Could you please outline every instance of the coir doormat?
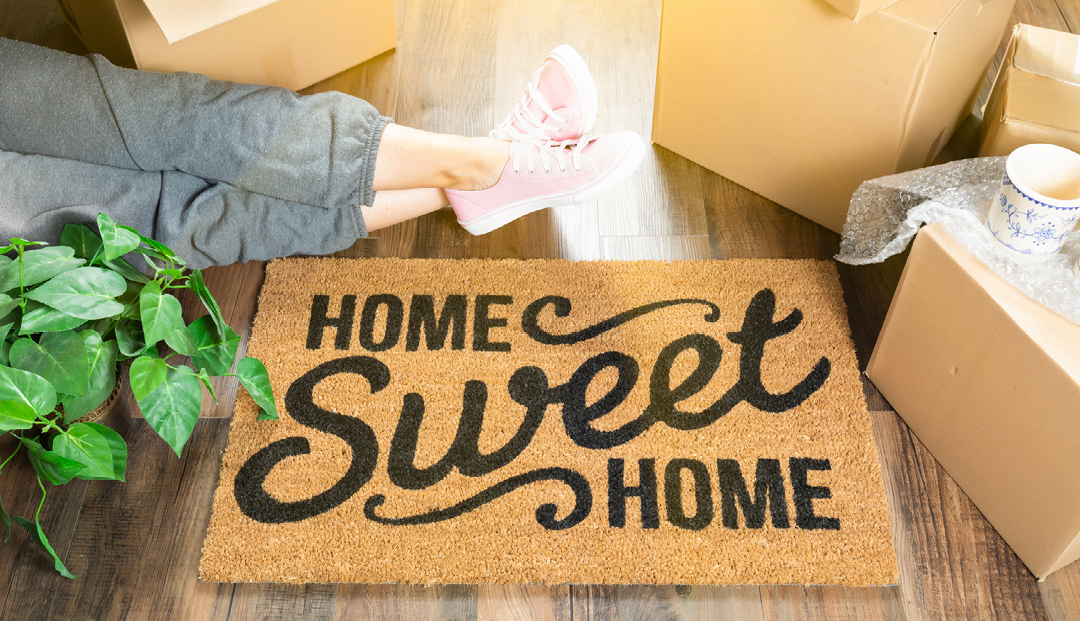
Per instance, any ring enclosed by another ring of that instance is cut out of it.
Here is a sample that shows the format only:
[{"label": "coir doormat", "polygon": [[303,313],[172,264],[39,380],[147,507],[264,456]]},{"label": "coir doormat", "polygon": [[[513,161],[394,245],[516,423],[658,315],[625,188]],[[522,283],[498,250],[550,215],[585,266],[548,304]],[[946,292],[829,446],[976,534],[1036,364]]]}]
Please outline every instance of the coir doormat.
[{"label": "coir doormat", "polygon": [[831,263],[811,261],[607,262],[288,259],[269,263],[248,353],[265,361],[278,398],[280,421],[257,421],[257,406],[240,392],[199,572],[203,581],[416,583],[891,584],[898,580],[884,490],[837,275]]}]

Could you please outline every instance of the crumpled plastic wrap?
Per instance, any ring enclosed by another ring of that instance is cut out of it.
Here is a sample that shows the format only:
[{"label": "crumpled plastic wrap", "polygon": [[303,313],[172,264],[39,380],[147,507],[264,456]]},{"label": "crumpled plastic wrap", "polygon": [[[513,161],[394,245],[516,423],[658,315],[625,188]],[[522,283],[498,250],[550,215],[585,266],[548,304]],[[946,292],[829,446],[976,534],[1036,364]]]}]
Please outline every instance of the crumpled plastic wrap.
[{"label": "crumpled plastic wrap", "polygon": [[989,206],[995,197],[1005,169],[1005,156],[964,160],[871,180],[863,183],[853,196],[842,235],[841,250],[835,259],[853,265],[877,263],[903,251],[922,225],[937,222],[942,223],[950,235],[1003,278],[1033,299],[1080,325],[1080,281],[1073,275],[1072,266],[1080,253],[1080,231],[1071,232],[1059,253],[1043,261],[1034,261],[1026,257],[1015,256],[992,238],[984,223]]}]

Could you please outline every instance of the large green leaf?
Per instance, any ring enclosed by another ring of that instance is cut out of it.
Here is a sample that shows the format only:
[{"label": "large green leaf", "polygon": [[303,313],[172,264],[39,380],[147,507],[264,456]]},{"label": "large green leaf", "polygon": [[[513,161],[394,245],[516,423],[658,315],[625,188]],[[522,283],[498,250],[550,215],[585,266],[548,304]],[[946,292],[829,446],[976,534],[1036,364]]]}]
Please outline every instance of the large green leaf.
[{"label": "large green leaf", "polygon": [[65,331],[74,329],[85,323],[85,319],[75,317],[36,301],[28,300],[20,328],[20,334],[24,335],[51,332]]},{"label": "large green leaf", "polygon": [[33,439],[20,438],[20,442],[27,448],[31,464],[39,475],[55,485],[62,485],[67,483],[84,469],[84,465],[80,462],[46,449],[37,442],[37,438]]},{"label": "large green leaf", "polygon": [[101,238],[88,226],[83,224],[67,223],[62,230],[60,238],[60,244],[72,248],[75,256],[89,260],[97,256],[103,245]]},{"label": "large green leaf", "polygon": [[136,249],[140,246],[141,242],[140,236],[128,227],[119,227],[111,217],[104,213],[99,213],[97,222],[105,250],[105,260],[110,261]]},{"label": "large green leaf", "polygon": [[205,369],[212,375],[219,376],[228,373],[232,366],[236,355],[240,338],[233,330],[226,325],[224,340],[220,335],[218,327],[212,315],[204,315],[193,322],[187,327],[193,338],[196,352],[192,357],[192,362],[197,369]]},{"label": "large green leaf", "polygon": [[165,342],[175,351],[184,355],[191,356],[196,353],[196,348],[192,336],[185,326],[167,333],[164,338]]},{"label": "large green leaf", "polygon": [[124,307],[113,299],[126,291],[127,283],[123,277],[108,269],[89,267],[82,267],[61,274],[32,291],[26,293],[23,297],[36,300],[71,315],[89,320],[107,317],[120,313]]},{"label": "large green leaf", "polygon": [[218,329],[219,334],[223,334],[231,331],[224,320],[219,306],[207,287],[204,280],[201,270],[196,269],[191,272],[188,278],[187,284],[188,288],[195,292],[202,302],[204,306],[209,312],[211,317]]},{"label": "large green leaf", "polygon": [[21,401],[0,401],[0,434],[14,430],[22,430],[32,428],[37,418],[37,415],[33,407]]},{"label": "large green leaf", "polygon": [[191,434],[201,409],[202,394],[199,379],[188,373],[170,367],[164,381],[154,390],[138,403],[145,419],[158,434],[165,439],[179,456]]},{"label": "large green leaf", "polygon": [[[184,263],[180,258],[175,255],[171,248],[155,240],[144,236],[140,236],[141,241],[152,249],[152,252],[146,253],[152,256],[156,256],[160,258],[170,260],[183,265]],[[128,227],[124,227],[134,232],[135,230]],[[140,252],[148,249],[139,249]]]},{"label": "large green leaf", "polygon": [[14,298],[6,294],[0,293],[0,317],[4,317],[13,309],[19,305],[20,301],[18,297]]},{"label": "large green leaf", "polygon": [[83,396],[68,396],[63,401],[66,423],[70,423],[92,411],[107,400],[116,387],[116,363],[118,355],[118,348],[116,340],[103,341],[98,333],[92,330],[85,330],[78,333],[86,345],[88,373],[88,388]]},{"label": "large green leaf", "polygon": [[120,353],[126,356],[136,356],[142,354],[147,348],[143,331],[140,323],[134,321],[122,320],[116,326],[115,331]]},{"label": "large green leaf", "polygon": [[105,267],[117,273],[130,281],[141,283],[149,282],[150,279],[132,266],[124,258],[118,258],[113,260],[102,262]]},{"label": "large green leaf", "polygon": [[137,401],[142,401],[164,381],[169,367],[164,360],[147,356],[141,356],[132,362],[129,371],[129,378],[132,392]]},{"label": "large green leaf", "polygon": [[[28,251],[23,254],[21,283],[23,287],[30,287],[77,268],[86,262],[83,258],[74,258],[74,251],[70,248],[63,246],[57,246]],[[20,262],[16,260],[0,268],[0,291],[7,291],[20,286]]]},{"label": "large green leaf", "polygon": [[85,467],[75,476],[85,480],[113,480],[124,481],[127,457],[127,448],[124,439],[112,429],[96,423],[79,423],[71,426],[66,433],[57,436],[53,442],[53,452],[80,463]]},{"label": "large green leaf", "polygon": [[69,331],[43,334],[40,344],[29,338],[22,338],[13,343],[9,356],[12,367],[35,373],[49,381],[58,392],[70,395],[83,395],[87,392],[88,384],[87,348],[85,342],[78,334]]},{"label": "large green leaf", "polygon": [[43,416],[53,411],[57,403],[57,395],[53,386],[42,377],[26,371],[5,366],[0,366],[0,401],[14,401],[26,404]]},{"label": "large green leaf", "polygon": [[140,294],[140,313],[145,340],[147,345],[152,345],[164,339],[168,335],[177,330],[186,329],[182,316],[182,310],[179,301],[171,295],[163,295],[159,285],[156,281],[151,281],[144,286]]},{"label": "large green leaf", "polygon": [[35,543],[53,558],[54,562],[54,569],[63,576],[70,579],[74,579],[79,577],[70,573],[49,543],[43,530],[40,523],[30,521],[20,516],[15,516],[14,519],[18,524],[29,532]]},{"label": "large green leaf", "polygon": [[275,420],[279,418],[267,370],[261,361],[252,357],[246,357],[237,362],[237,374],[240,382],[252,398],[261,409],[257,420]]}]

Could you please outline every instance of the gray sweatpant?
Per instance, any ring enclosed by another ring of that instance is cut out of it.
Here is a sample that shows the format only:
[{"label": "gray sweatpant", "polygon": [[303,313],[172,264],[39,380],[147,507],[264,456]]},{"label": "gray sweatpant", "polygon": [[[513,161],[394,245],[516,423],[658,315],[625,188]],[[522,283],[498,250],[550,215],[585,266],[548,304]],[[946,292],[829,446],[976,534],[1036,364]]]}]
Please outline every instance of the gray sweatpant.
[{"label": "gray sweatpant", "polygon": [[83,57],[0,38],[0,244],[14,236],[56,244],[65,222],[94,223],[100,211],[171,247],[193,268],[301,254],[325,254],[346,248],[366,232],[359,205],[372,205],[375,157],[384,127],[389,121],[363,100],[336,92],[302,96],[286,89],[221,82],[191,73],[162,74],[118,68],[97,54]]}]

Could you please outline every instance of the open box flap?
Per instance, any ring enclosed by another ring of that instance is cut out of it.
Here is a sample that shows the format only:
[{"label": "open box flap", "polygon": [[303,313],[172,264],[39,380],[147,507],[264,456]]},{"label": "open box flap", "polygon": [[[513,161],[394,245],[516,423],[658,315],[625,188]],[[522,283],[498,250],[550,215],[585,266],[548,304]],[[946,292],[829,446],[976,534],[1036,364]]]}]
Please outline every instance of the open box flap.
[{"label": "open box flap", "polygon": [[276,0],[143,0],[170,44],[271,4]]},{"label": "open box flap", "polygon": [[1069,33],[1023,25],[1018,28],[1015,34],[1017,38],[1017,45],[1013,61],[1015,67],[1026,72],[1039,75],[1067,83],[1080,85],[1080,36]]}]

